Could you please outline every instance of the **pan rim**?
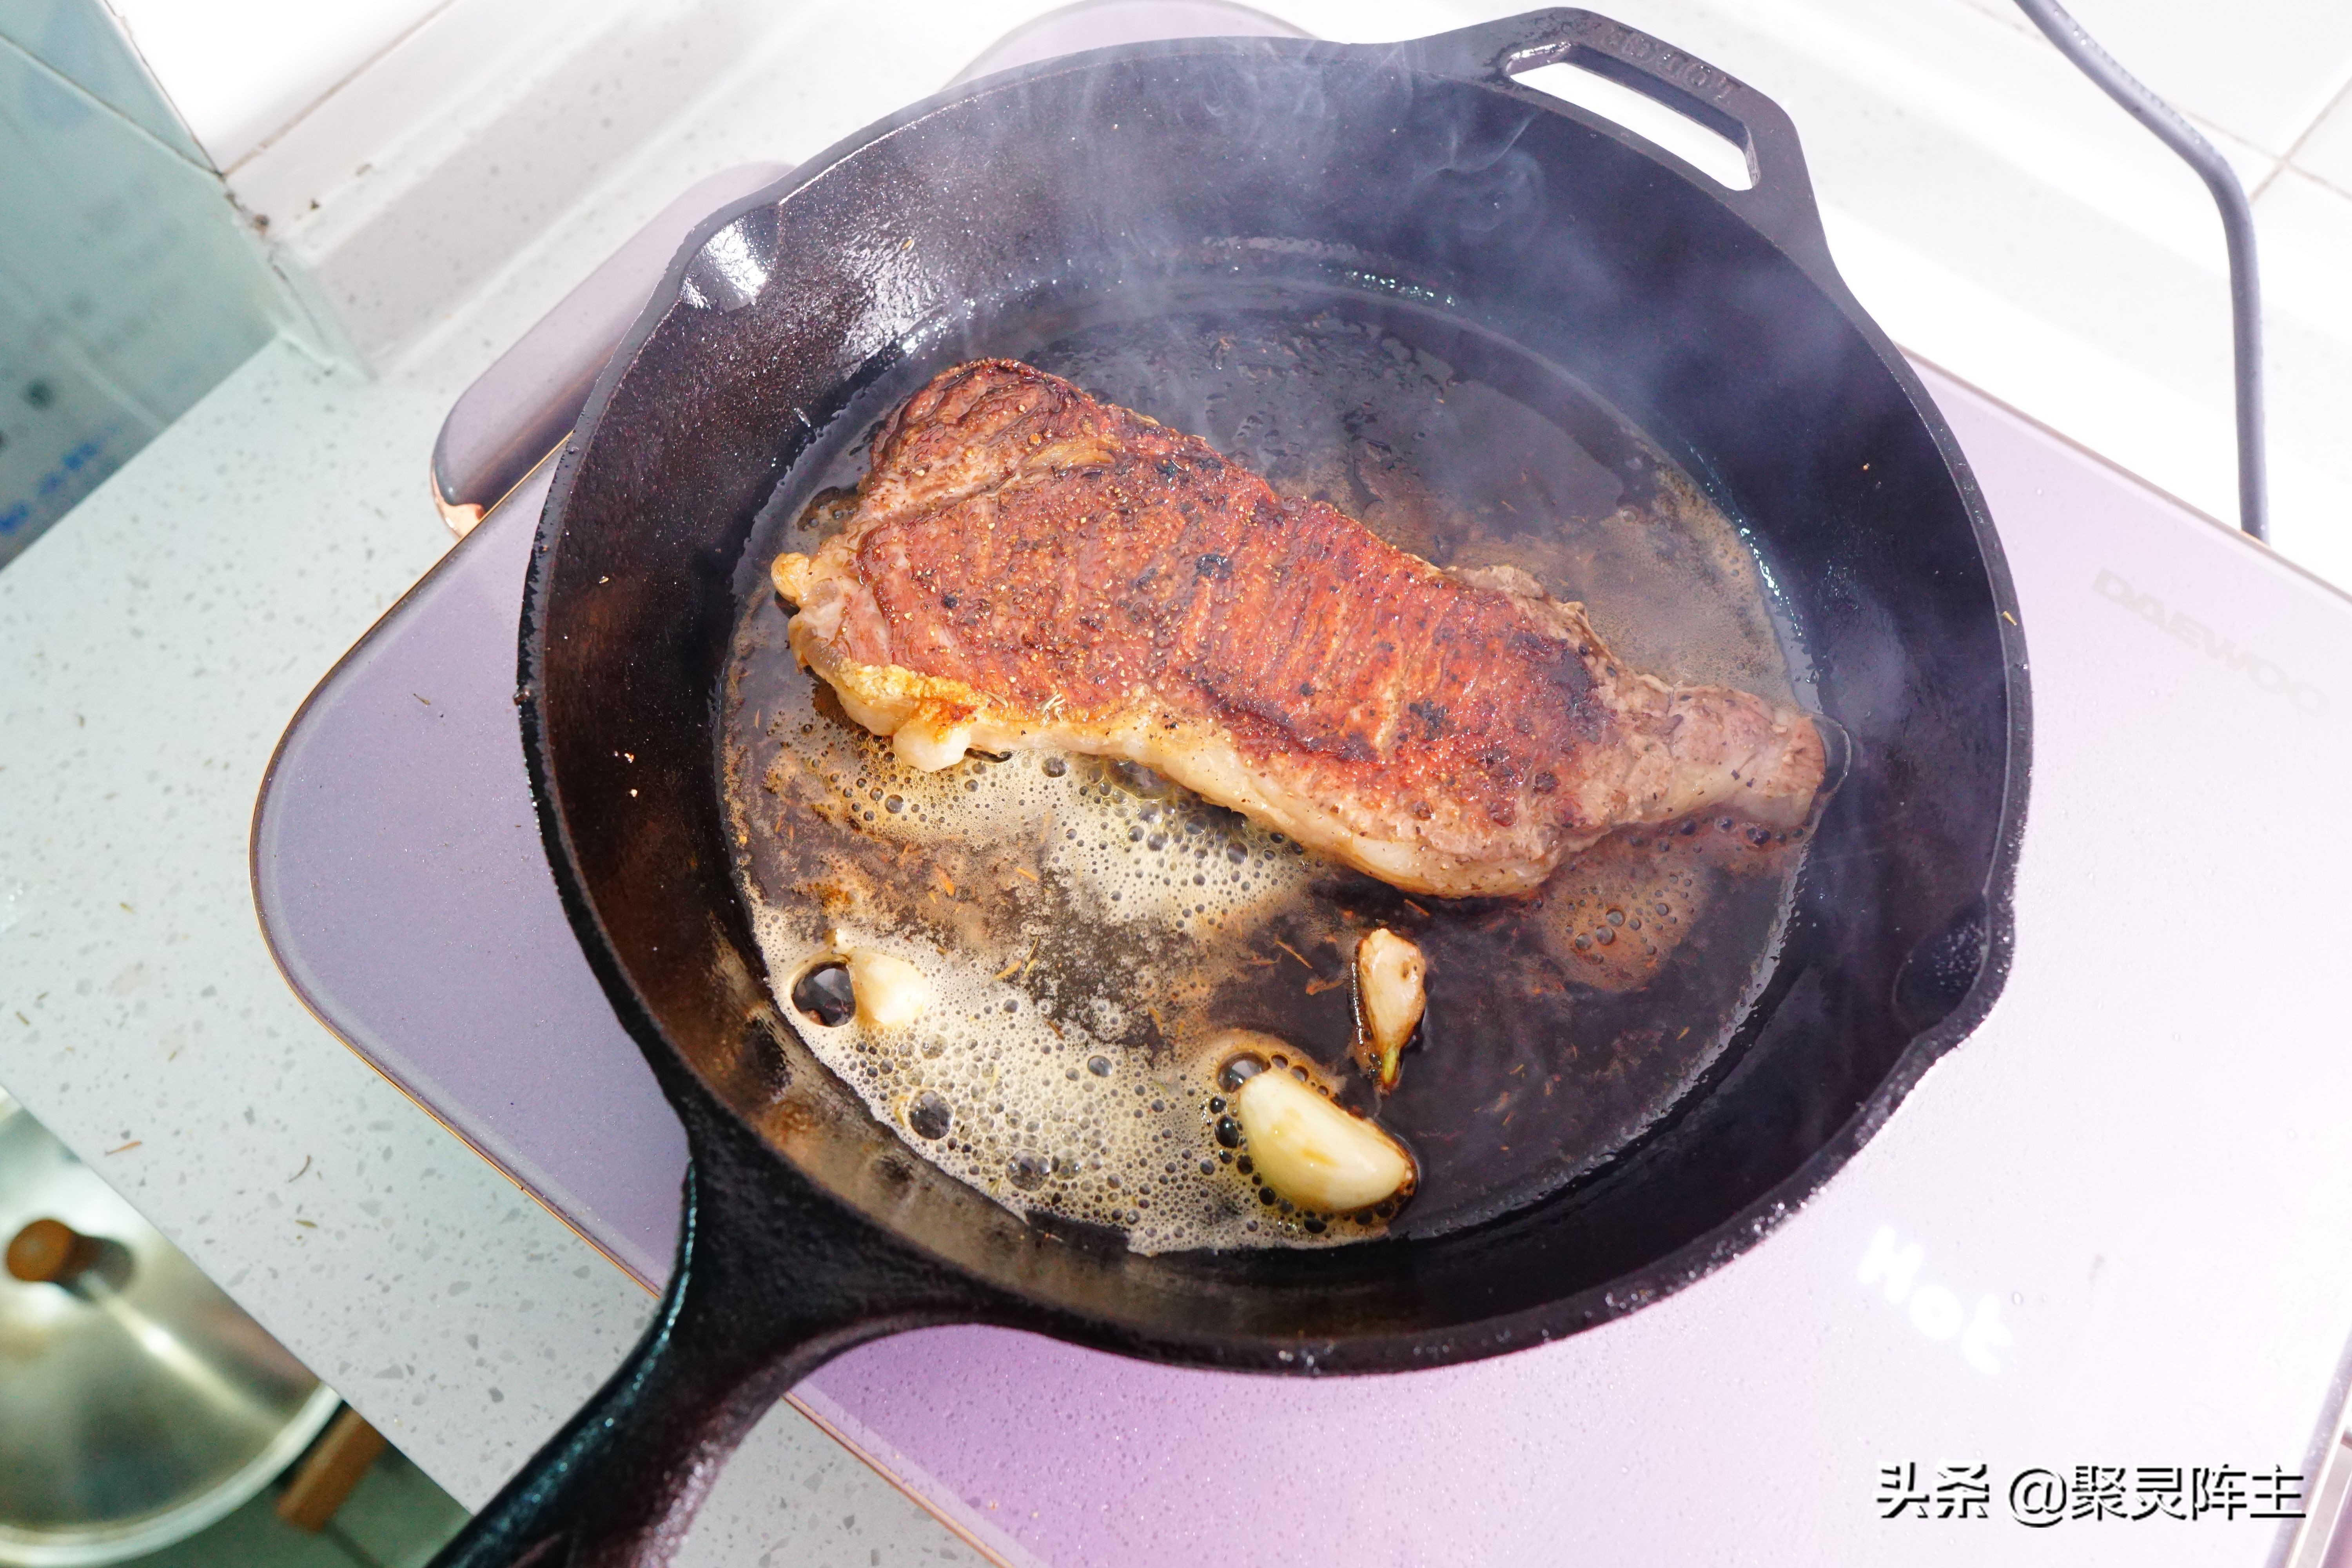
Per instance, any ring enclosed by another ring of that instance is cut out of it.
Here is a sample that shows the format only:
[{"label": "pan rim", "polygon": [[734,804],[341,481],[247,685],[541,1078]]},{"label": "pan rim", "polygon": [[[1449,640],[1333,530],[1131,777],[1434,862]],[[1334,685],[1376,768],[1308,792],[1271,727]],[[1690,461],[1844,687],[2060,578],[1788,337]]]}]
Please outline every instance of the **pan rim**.
[{"label": "pan rim", "polygon": [[[1733,212],[1729,215],[1784,254],[1858,334],[1895,383],[1939,452],[1973,530],[1997,617],[2008,718],[2000,805],[1982,896],[1985,921],[1983,956],[1973,979],[1948,1013],[1911,1036],[1871,1095],[1791,1171],[1725,1220],[1609,1283],[1435,1331],[1401,1330],[1314,1342],[1299,1336],[1170,1333],[1155,1325],[1144,1352],[1167,1362],[1279,1372],[1374,1372],[1475,1359],[1566,1336],[1664,1299],[1746,1251],[1809,1202],[1891,1117],[1932,1067],[1976,1029],[1998,1002],[2014,957],[2013,895],[2032,773],[2030,690],[2015,590],[1987,509],[1953,436],[1915,371],[1853,298],[1829,261],[1784,246]],[[1608,134],[1639,156],[1687,179],[1679,163],[1570,106],[1504,81],[1475,81],[1422,71],[1401,46],[1347,46],[1293,39],[1186,39],[1097,50],[982,78],[902,110],[844,139],[761,191],[721,208],[692,231],[592,392],[547,495],[527,581],[520,635],[519,704],[533,798],[557,888],[583,951],[638,1047],[708,1089],[700,1071],[671,1040],[620,958],[584,884],[551,766],[541,703],[552,566],[578,471],[616,391],[656,331],[681,306],[688,269],[710,238],[749,213],[787,205],[854,156],[917,124],[1039,79],[1150,59],[1276,53],[1412,71],[1457,89],[1498,92]],[[1056,1308],[1048,1325],[1031,1313],[1019,1323],[1118,1351],[1139,1348],[1133,1324]],[[816,1180],[804,1182],[813,1194],[881,1231],[888,1227]],[[709,1098],[756,1138],[741,1114],[715,1092]],[[969,1271],[944,1255],[926,1254],[959,1276]],[[784,1169],[799,1170],[790,1157],[770,1147]]]}]

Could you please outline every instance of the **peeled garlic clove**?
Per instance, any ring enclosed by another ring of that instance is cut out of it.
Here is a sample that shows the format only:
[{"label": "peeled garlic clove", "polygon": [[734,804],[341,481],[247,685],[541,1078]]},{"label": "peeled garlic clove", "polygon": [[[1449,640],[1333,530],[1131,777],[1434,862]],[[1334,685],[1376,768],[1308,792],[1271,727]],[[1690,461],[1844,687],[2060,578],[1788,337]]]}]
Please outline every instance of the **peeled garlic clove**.
[{"label": "peeled garlic clove", "polygon": [[1397,1194],[1417,1178],[1416,1165],[1403,1146],[1379,1126],[1338,1106],[1285,1069],[1259,1071],[1233,1094],[1232,1108],[1241,1124],[1255,1171],[1277,1194],[1306,1209],[1335,1213],[1360,1209]]},{"label": "peeled garlic clove", "polygon": [[1423,1016],[1425,1005],[1423,954],[1414,943],[1383,928],[1368,932],[1358,943],[1355,963],[1356,992],[1360,1026],[1358,1057],[1362,1065],[1375,1073],[1379,1088],[1384,1092],[1394,1089],[1401,1070],[1400,1054]]},{"label": "peeled garlic clove", "polygon": [[908,1025],[923,1012],[930,999],[930,984],[921,971],[904,958],[871,950],[857,950],[845,955],[859,1020],[870,1026],[887,1028]]},{"label": "peeled garlic clove", "polygon": [[972,726],[966,724],[942,723],[919,716],[904,721],[892,735],[892,749],[897,755],[910,765],[924,772],[940,772],[961,761],[968,752]]}]

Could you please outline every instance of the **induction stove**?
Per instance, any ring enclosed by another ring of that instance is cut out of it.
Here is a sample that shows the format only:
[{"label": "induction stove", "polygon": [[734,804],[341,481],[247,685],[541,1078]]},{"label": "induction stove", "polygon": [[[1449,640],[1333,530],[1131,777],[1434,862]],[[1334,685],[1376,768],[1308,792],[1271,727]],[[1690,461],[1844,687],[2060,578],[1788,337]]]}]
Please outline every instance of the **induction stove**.
[{"label": "induction stove", "polygon": [[[2339,1127],[2352,1091],[2336,909],[2352,861],[2329,798],[2352,770],[2352,600],[1927,364],[1920,373],[1969,459],[2010,558],[2030,649],[2036,746],[2011,977],[1995,1009],[1822,1191],[1748,1253],[1666,1300],[1568,1340],[1466,1366],[1361,1379],[1274,1379],[1154,1366],[992,1327],[925,1330],[861,1347],[811,1377],[793,1401],[998,1562],[1025,1564],[1685,1563],[2326,1563],[2345,1471],[2341,1411],[2352,1311],[2352,1184]],[[266,929],[289,983],[358,1053],[650,1290],[664,1283],[676,1233],[684,1135],[573,942],[541,850],[513,705],[517,611],[533,533],[571,409],[692,223],[782,171],[733,170],[685,195],[461,398],[435,457],[436,495],[464,538],[324,679],[286,733],[256,814],[253,875]]]}]

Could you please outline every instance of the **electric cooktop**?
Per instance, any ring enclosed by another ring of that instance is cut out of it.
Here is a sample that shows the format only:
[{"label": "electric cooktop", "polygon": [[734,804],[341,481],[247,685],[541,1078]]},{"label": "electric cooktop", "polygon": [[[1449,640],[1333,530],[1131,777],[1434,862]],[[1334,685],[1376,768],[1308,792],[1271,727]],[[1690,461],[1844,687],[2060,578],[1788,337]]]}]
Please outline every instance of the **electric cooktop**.
[{"label": "electric cooktop", "polygon": [[[995,1559],[1052,1564],[1660,1563],[2323,1564],[2337,1492],[2342,1354],[2352,1337],[2352,1185],[2341,1128],[2352,1089],[2341,959],[2352,858],[2336,799],[2352,767],[2352,600],[1952,380],[1921,367],[1980,480],[2013,568],[2031,651],[2035,749],[2013,971],[1997,1007],[1822,1194],[1749,1253],[1670,1299],[1571,1339],[1465,1367],[1357,1380],[1270,1379],[1156,1367],[992,1328],[924,1331],[861,1348],[811,1378],[793,1401]],[[470,531],[321,683],[286,736],[257,813],[254,881],[268,932],[290,983],[351,1047],[651,1290],[663,1282],[675,1237],[684,1137],[575,947],[541,852],[512,702],[518,602],[550,463],[594,373],[693,221],[781,171],[737,170],[685,195],[461,400],[435,458],[444,509]]]}]

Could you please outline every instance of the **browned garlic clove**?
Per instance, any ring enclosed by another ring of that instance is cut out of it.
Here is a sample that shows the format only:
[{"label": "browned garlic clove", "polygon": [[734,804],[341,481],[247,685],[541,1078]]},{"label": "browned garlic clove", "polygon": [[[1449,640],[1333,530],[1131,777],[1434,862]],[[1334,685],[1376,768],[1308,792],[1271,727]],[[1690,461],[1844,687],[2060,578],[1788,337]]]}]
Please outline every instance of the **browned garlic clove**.
[{"label": "browned garlic clove", "polygon": [[1418,1178],[1415,1163],[1402,1143],[1375,1123],[1336,1104],[1286,1070],[1277,1068],[1257,1072],[1235,1090],[1230,1102],[1243,1130],[1255,1171],[1276,1194],[1302,1209],[1340,1214],[1367,1207],[1404,1192]]},{"label": "browned garlic clove", "polygon": [[1355,993],[1359,1027],[1356,1055],[1361,1066],[1373,1074],[1382,1093],[1393,1090],[1401,1073],[1401,1053],[1422,1019],[1425,1005],[1425,959],[1417,945],[1382,927],[1367,933],[1358,943],[1355,960]]}]

